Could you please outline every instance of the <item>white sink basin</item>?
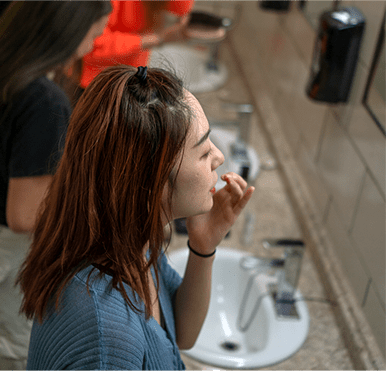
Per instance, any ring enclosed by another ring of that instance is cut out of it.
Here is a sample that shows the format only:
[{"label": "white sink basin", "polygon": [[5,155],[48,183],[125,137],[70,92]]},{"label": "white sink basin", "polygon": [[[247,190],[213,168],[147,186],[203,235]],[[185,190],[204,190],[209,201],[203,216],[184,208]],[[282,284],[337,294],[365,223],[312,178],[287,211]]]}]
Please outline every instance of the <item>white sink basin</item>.
[{"label": "white sink basin", "polygon": [[[296,308],[300,319],[290,318],[278,318],[275,312],[273,298],[269,295],[264,296],[251,326],[244,333],[238,329],[237,322],[238,314],[246,286],[252,273],[240,266],[240,259],[251,255],[244,252],[222,247],[218,247],[213,269],[212,291],[209,310],[201,332],[194,347],[182,353],[203,363],[229,369],[238,368],[243,368],[247,369],[265,367],[282,361],[290,357],[299,350],[307,337],[309,326],[309,316],[307,306],[304,301],[296,301]],[[265,289],[265,282],[274,279],[261,273],[254,279],[250,295],[246,303],[246,310],[242,323],[247,321],[258,298]],[[169,257],[170,264],[177,270],[180,275],[184,274],[186,262],[188,258],[188,249],[184,248],[171,253]],[[296,297],[301,299],[301,294],[297,290]]]}]

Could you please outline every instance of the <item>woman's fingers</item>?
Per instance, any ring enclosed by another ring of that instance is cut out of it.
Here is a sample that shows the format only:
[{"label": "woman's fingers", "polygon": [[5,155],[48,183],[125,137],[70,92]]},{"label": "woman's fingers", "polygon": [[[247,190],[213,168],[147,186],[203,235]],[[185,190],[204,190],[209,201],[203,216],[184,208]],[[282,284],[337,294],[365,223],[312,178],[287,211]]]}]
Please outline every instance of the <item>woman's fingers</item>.
[{"label": "woman's fingers", "polygon": [[229,173],[222,175],[222,179],[227,182],[226,190],[228,191],[231,196],[231,200],[232,206],[233,207],[241,200],[244,195],[244,191],[247,187],[247,183],[243,178],[238,175],[234,173]]},{"label": "woman's fingers", "polygon": [[233,204],[237,202],[243,195],[243,190],[240,186],[233,178],[227,177],[225,178],[231,195],[232,202]]},{"label": "woman's fingers", "polygon": [[249,187],[240,200],[234,207],[234,213],[237,215],[241,214],[240,213],[249,201],[251,199],[252,195],[255,190],[255,187],[251,186],[252,187]]},{"label": "woman's fingers", "polygon": [[247,186],[247,182],[239,175],[235,174],[237,173],[230,172],[229,173],[223,174],[221,177],[221,179],[227,182],[227,179],[234,180],[241,188],[243,192]]},{"label": "woman's fingers", "polygon": [[240,176],[234,173],[230,172],[222,175],[221,178],[223,180],[228,184],[224,188],[226,192],[228,192],[231,198],[230,201],[230,205],[232,209],[234,216],[238,216],[251,198],[255,188],[251,186],[246,190],[247,186],[247,182]]}]

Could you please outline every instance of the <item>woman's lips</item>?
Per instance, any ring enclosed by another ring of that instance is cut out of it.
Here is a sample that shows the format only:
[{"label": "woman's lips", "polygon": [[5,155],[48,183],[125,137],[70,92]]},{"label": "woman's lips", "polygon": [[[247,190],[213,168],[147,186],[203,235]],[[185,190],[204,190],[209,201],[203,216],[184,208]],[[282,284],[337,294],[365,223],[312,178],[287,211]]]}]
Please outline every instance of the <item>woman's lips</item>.
[{"label": "woman's lips", "polygon": [[216,190],[214,186],[210,191],[213,195],[214,194],[216,193]]}]

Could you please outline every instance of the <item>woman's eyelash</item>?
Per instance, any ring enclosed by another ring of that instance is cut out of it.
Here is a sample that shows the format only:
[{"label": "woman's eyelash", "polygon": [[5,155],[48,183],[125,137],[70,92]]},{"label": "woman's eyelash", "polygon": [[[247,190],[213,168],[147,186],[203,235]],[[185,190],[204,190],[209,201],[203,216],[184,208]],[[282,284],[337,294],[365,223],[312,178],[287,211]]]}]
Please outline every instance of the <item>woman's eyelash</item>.
[{"label": "woman's eyelash", "polygon": [[212,147],[210,150],[203,155],[203,158],[207,158],[212,152]]}]

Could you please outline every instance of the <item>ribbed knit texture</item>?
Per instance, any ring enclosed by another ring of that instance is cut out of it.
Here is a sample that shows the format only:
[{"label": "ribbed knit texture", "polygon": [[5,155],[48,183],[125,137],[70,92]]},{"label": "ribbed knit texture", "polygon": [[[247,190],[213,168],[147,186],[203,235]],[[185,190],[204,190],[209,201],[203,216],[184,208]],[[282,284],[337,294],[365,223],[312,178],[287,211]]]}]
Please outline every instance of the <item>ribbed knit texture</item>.
[{"label": "ribbed knit texture", "polygon": [[[165,321],[165,331],[153,317],[146,321],[144,314],[139,314],[131,310],[117,290],[110,290],[111,277],[107,275],[100,279],[93,280],[99,272],[93,272],[91,277],[90,296],[87,292],[86,285],[87,277],[92,267],[86,269],[76,275],[66,289],[58,312],[51,311],[40,325],[36,320],[33,326],[30,343],[27,370],[94,369],[107,370],[114,369],[137,370],[141,369],[154,370],[160,370],[185,369],[176,342],[172,302],[176,290],[181,283],[181,277],[168,265],[166,257],[162,255],[159,262],[160,287],[159,296],[160,304]],[[127,292],[130,298],[134,297],[130,288],[126,286]]]}]

